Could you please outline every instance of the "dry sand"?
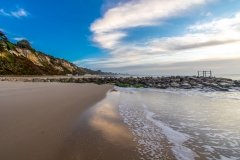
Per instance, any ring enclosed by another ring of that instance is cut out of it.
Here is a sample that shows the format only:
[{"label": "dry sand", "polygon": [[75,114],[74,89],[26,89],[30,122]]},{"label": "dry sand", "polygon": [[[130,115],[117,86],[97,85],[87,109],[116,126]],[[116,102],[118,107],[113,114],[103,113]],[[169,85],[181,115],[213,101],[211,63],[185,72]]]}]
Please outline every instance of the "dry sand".
[{"label": "dry sand", "polygon": [[45,83],[5,82],[0,82],[0,160],[47,160],[62,159],[59,155],[63,154],[63,149],[66,145],[67,140],[71,137],[73,127],[75,126],[77,121],[83,112],[88,108],[105,97],[107,91],[114,87],[110,85],[80,84]]},{"label": "dry sand", "polygon": [[[53,75],[39,76],[33,75],[35,76],[31,75],[28,76],[24,75],[18,75],[20,76],[14,75],[0,75],[0,78],[4,78],[2,77],[16,79],[18,81],[22,81],[26,79],[40,78],[41,79],[46,79],[50,78],[48,79],[54,78],[52,79],[63,78],[88,78],[99,77],[103,77],[105,76],[95,75],[89,75],[85,76],[81,75],[77,76],[73,76],[59,75]],[[113,74],[112,76],[114,76]]]}]

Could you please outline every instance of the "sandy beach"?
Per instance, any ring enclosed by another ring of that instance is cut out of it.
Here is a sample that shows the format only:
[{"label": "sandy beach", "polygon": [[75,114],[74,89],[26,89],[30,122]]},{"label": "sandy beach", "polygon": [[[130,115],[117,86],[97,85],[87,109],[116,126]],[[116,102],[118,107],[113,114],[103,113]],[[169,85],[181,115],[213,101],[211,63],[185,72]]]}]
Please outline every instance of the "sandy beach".
[{"label": "sandy beach", "polygon": [[[43,83],[6,82],[0,82],[0,160],[7,160],[17,159],[22,160],[32,160],[77,159],[105,159],[109,159],[113,158],[122,159],[121,155],[128,155],[134,159],[135,153],[135,143],[126,145],[130,138],[131,141],[133,137],[114,110],[113,105],[117,102],[117,98],[107,105],[101,101],[113,87],[112,85],[80,84]],[[115,124],[120,124],[120,129],[126,129],[125,136],[128,140],[124,141],[119,141],[119,147],[118,142],[121,137],[115,136],[122,133],[112,129],[117,129]],[[111,123],[107,123],[112,120],[106,120],[101,123],[102,117],[107,117],[114,114],[115,120]],[[98,113],[99,105],[103,107],[100,113],[107,113],[101,117]],[[129,146],[124,148],[124,145]],[[88,149],[91,145],[91,150]],[[95,107],[90,107],[95,105]]]}]

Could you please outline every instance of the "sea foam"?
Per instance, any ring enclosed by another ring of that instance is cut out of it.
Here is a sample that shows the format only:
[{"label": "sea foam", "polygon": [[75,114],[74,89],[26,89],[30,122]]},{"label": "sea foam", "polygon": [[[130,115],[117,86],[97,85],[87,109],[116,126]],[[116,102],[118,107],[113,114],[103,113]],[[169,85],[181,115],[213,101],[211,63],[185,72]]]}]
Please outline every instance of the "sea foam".
[{"label": "sea foam", "polygon": [[186,90],[166,89],[168,90],[148,89],[121,88],[115,87],[121,92],[121,96],[119,104],[119,112],[125,122],[128,126],[134,136],[134,141],[138,142],[138,152],[148,159],[171,159],[172,154],[177,159],[184,159],[190,160],[198,157],[206,159],[237,159],[240,155],[239,151],[240,149],[240,113],[239,92],[235,90],[231,92],[206,92],[199,90]]}]

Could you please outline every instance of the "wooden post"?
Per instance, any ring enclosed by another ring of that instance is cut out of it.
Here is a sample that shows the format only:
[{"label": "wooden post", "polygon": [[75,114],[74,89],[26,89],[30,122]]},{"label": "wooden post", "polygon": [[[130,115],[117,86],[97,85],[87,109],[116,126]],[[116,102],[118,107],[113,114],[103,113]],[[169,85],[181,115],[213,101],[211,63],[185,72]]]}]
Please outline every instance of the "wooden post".
[{"label": "wooden post", "polygon": [[212,77],[212,71],[211,70],[209,71],[198,71],[198,77],[203,76],[204,77],[208,77],[206,76],[211,77]]}]

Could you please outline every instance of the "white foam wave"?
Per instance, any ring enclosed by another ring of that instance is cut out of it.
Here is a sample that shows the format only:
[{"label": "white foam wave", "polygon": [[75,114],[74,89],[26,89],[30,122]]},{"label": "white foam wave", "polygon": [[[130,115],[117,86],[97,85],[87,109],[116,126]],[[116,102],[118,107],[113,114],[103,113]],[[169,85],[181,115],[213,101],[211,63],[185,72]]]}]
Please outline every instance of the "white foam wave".
[{"label": "white foam wave", "polygon": [[[184,146],[183,147],[183,143],[191,137],[189,135],[178,132],[174,130],[158,120],[154,119],[154,113],[148,110],[147,106],[143,104],[137,108],[136,103],[123,94],[121,98],[119,108],[120,114],[125,122],[129,127],[135,137],[133,141],[138,140],[138,149],[139,153],[151,159],[154,158],[158,159],[165,155],[160,154],[168,147],[173,151],[169,154],[175,154],[176,159],[183,160],[191,160],[198,156],[190,149]],[[166,137],[170,146],[165,146],[161,143],[161,139],[165,139],[163,138]]]},{"label": "white foam wave", "polygon": [[236,100],[240,100],[240,90],[239,86],[238,88],[236,87],[232,89],[228,89],[230,90],[228,92],[224,91],[207,91],[200,89],[179,89],[171,88],[165,89],[147,88],[125,88],[115,87],[120,91],[124,91],[128,90],[130,92],[142,91],[143,92],[147,91],[154,92],[168,93],[184,95],[191,96],[200,96],[210,98],[221,99]]},{"label": "white foam wave", "polygon": [[[220,159],[220,155],[227,158],[236,159],[240,156],[239,149],[240,151],[240,129],[239,125],[240,121],[240,108],[239,97],[236,101],[232,98],[238,94],[236,91],[230,92],[224,92],[206,93],[201,91],[168,89],[167,90],[151,89],[117,88],[117,90],[121,91],[121,96],[119,106],[120,115],[122,116],[124,121],[129,127],[135,137],[133,140],[138,142],[138,150],[142,155],[146,155],[150,159],[172,159],[170,158],[162,157],[165,153],[168,157],[167,148],[178,159],[193,159],[198,156],[203,157],[206,159]],[[168,140],[168,144],[164,143],[163,139]],[[224,94],[226,95],[224,99]]]},{"label": "white foam wave", "polygon": [[158,127],[162,129],[162,131],[167,138],[169,142],[173,143],[174,145],[172,148],[172,150],[175,155],[177,159],[182,160],[191,160],[198,156],[196,155],[197,154],[190,149],[184,146],[183,147],[183,143],[189,139],[190,137],[189,135],[182,133],[179,132],[174,130],[161,122],[156,120],[153,118],[155,114],[154,113],[147,110],[147,107],[144,103],[143,106],[145,108],[146,116],[147,119],[152,122]]}]

